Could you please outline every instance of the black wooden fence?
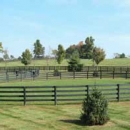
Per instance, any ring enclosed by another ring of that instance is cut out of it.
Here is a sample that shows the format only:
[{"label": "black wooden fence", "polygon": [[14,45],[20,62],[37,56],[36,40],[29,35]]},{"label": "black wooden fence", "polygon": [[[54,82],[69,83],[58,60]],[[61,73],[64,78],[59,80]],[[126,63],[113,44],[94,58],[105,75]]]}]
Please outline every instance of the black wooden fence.
[{"label": "black wooden fence", "polygon": [[100,90],[101,90],[103,94],[107,99],[111,101],[115,101],[130,100],[130,84],[115,84],[111,85],[94,85],[70,86],[37,86],[19,87],[21,86],[14,87],[12,86],[0,87],[0,104],[4,104],[13,103],[13,104],[17,102],[22,103],[25,105],[27,104],[36,102],[40,104],[53,104],[58,105],[56,104],[77,103],[82,103],[85,98],[87,98],[88,94],[91,92],[94,87],[96,87]]},{"label": "black wooden fence", "polygon": [[[17,80],[21,80],[19,81],[26,80],[34,80],[39,79],[43,80],[52,79],[57,79],[74,78],[72,79],[79,78],[101,78],[99,79],[104,78],[123,78],[127,79],[130,78],[130,66],[100,66],[96,67],[90,66],[84,66],[82,72],[68,72],[68,67],[66,66],[25,66],[19,66],[15,67],[0,67],[0,82],[7,82]],[[54,74],[54,70],[55,70],[58,69],[59,71],[60,72],[56,75]]]},{"label": "black wooden fence", "polygon": [[87,71],[77,72],[73,72],[61,71],[57,73],[40,70],[34,69],[36,70],[23,70],[19,71],[21,70],[13,71],[15,70],[9,71],[10,70],[6,71],[0,71],[0,82],[7,82],[17,80],[21,81],[26,80],[40,80],[57,79],[68,79],[85,78],[87,79],[92,78],[100,78],[98,79],[107,78],[111,78],[113,79],[118,78],[122,78],[129,79],[130,77],[130,71],[109,71],[111,70],[107,71]]},{"label": "black wooden fence", "polygon": [[[66,71],[68,70],[68,66],[18,66],[12,67],[6,66],[8,67],[0,67],[0,71],[5,71],[3,70],[8,71],[6,70],[10,71],[14,71],[19,70],[17,71],[26,70],[36,70],[34,69],[43,70],[49,70],[49,71],[57,69],[62,71]],[[112,72],[110,71],[123,72],[130,71],[130,66],[101,66],[95,67],[97,66],[93,67],[95,66],[84,66],[82,71],[93,71],[97,70],[102,71]]]}]

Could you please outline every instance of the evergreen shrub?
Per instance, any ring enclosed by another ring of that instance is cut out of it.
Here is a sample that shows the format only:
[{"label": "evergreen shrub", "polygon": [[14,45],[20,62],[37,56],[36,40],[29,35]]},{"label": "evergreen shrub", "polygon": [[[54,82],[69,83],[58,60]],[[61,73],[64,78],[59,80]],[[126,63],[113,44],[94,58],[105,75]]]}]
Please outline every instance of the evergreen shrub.
[{"label": "evergreen shrub", "polygon": [[88,125],[102,125],[106,123],[109,119],[108,112],[108,103],[104,96],[102,95],[101,91],[97,90],[99,89],[94,89],[83,102],[82,111],[80,118],[83,124]]}]

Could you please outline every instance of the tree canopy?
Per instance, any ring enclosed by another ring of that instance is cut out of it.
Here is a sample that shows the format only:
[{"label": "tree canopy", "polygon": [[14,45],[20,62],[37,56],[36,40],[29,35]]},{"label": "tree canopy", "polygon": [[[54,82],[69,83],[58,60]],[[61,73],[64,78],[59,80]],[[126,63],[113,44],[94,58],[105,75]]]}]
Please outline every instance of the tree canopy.
[{"label": "tree canopy", "polygon": [[81,71],[83,68],[83,64],[80,64],[79,52],[76,50],[72,53],[72,55],[69,60],[68,63],[68,71]]},{"label": "tree canopy", "polygon": [[[70,45],[67,49],[64,49],[63,45],[59,44],[57,49],[52,50],[51,56],[49,55],[48,57],[46,54],[46,59],[47,57],[54,58],[55,58],[58,63],[60,64],[63,60],[65,58],[69,59],[73,56],[71,55],[76,52],[78,55],[80,59],[92,59],[97,64],[99,64],[103,59],[104,61],[105,55],[105,51],[102,49],[98,49],[100,48],[95,47],[94,43],[95,39],[91,36],[87,37],[86,38],[84,41],[80,41],[78,44],[74,44]],[[39,39],[37,39],[33,45],[34,49],[33,47],[33,51],[34,57],[32,58],[45,58],[45,48],[41,43]],[[116,53],[119,54],[115,56],[115,58],[119,57],[120,58],[124,58],[125,56],[125,54],[124,53],[120,54]],[[0,42],[0,52],[3,53],[4,51],[2,44],[2,42]],[[7,54],[5,54],[4,57],[5,59],[7,56]],[[13,57],[10,57],[10,59],[13,59]]]},{"label": "tree canopy", "polygon": [[26,65],[30,64],[32,59],[32,55],[29,50],[30,49],[26,49],[22,54],[21,59],[21,64],[22,62],[25,66]]},{"label": "tree canopy", "polygon": [[58,45],[57,56],[56,55],[57,59],[58,64],[59,64],[64,60],[65,56],[65,51],[62,45],[60,44]]},{"label": "tree canopy", "polygon": [[34,44],[34,51],[33,49],[34,57],[37,58],[44,57],[45,50],[45,46],[44,48],[43,46],[40,42],[40,40],[36,40],[36,42]]},{"label": "tree canopy", "polygon": [[102,49],[98,47],[94,47],[93,52],[93,60],[97,65],[102,61],[104,60],[106,55],[105,56],[105,51]]},{"label": "tree canopy", "polygon": [[126,57],[125,53],[120,53],[122,54],[116,53],[114,54],[114,58],[126,58]]},{"label": "tree canopy", "polygon": [[85,43],[85,57],[84,58],[88,59],[92,59],[93,52],[94,44],[94,38],[93,40],[92,36],[88,37],[87,37],[85,41],[86,45]]},{"label": "tree canopy", "polygon": [[67,48],[66,51],[66,58],[70,58],[70,57],[75,50],[77,50],[79,53],[79,57],[83,59],[92,59],[94,45],[94,41],[93,37],[89,36],[91,37],[87,37],[85,40],[85,43],[82,42],[84,41],[80,41],[77,45],[74,44]]}]

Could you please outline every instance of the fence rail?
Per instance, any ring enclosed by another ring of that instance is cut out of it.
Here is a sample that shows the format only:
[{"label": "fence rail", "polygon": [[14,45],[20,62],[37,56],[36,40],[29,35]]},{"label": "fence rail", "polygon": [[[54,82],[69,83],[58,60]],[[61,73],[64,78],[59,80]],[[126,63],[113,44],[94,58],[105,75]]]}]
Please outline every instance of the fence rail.
[{"label": "fence rail", "polygon": [[14,103],[15,102],[20,102],[24,104],[25,105],[30,102],[32,103],[36,102],[44,104],[45,103],[52,103],[56,105],[58,104],[69,103],[78,103],[76,102],[82,103],[85,98],[87,98],[87,97],[94,87],[96,87],[100,90],[101,90],[103,94],[107,99],[111,101],[115,101],[130,100],[130,84],[114,84],[112,85],[94,85],[70,86],[39,86],[21,87],[14,87],[10,86],[4,87],[0,87],[0,103],[6,103],[8,104],[10,102]]},{"label": "fence rail", "polygon": [[[98,68],[96,68],[92,66],[84,66],[83,70],[80,72],[69,72],[67,71],[68,67],[66,66],[32,66],[28,66],[26,67],[22,66],[20,67],[10,67],[6,68],[4,67],[0,67],[0,82],[7,82],[17,80],[23,81],[24,80],[35,80],[39,79],[40,80],[57,79],[61,79],[74,78],[72,79],[81,78],[87,78],[85,79],[92,78],[101,78],[99,79],[106,78],[122,78],[129,79],[130,77],[130,66],[121,66],[123,67],[117,66],[98,66]],[[54,71],[54,70],[58,68],[59,72],[55,74]]]},{"label": "fence rail", "polygon": [[122,78],[129,79],[130,77],[130,72],[126,71],[127,72],[114,72],[116,71],[109,72],[99,71],[91,72],[87,71],[81,72],[60,72],[56,74],[53,73],[55,72],[48,72],[38,71],[38,74],[37,72],[33,70],[34,71],[20,71],[16,73],[17,72],[4,72],[0,73],[0,82],[7,82],[16,80],[20,81],[27,80],[41,80],[58,79],[69,79],[86,78],[86,79],[93,78],[100,78],[98,79],[107,78],[111,78],[113,79],[118,78]]},{"label": "fence rail", "polygon": [[[6,70],[10,71],[14,71],[19,70],[17,71],[26,70],[31,70],[35,69],[42,70],[54,70],[56,69],[65,71],[68,70],[68,66],[16,66],[14,67],[8,66],[4,67],[0,67],[0,71],[6,71]],[[130,66],[94,66],[96,67],[92,66],[84,66],[83,69],[83,71],[93,71],[97,70],[101,71],[105,71],[109,72],[110,71],[123,72],[130,71]]]}]

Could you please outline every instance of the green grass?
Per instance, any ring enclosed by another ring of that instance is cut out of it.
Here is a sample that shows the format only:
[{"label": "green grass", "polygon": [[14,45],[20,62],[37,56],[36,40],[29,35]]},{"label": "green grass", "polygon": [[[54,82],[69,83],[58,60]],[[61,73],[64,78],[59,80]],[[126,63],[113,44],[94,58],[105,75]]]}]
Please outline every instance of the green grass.
[{"label": "green grass", "polygon": [[100,84],[130,84],[130,81],[128,79],[118,78],[114,79],[108,78],[104,79],[94,78],[90,79],[92,78],[88,79],[65,79],[59,80],[61,79],[55,80],[56,79],[52,80],[53,79],[49,80],[36,80],[32,81],[34,80],[22,81],[13,81],[2,83],[0,83],[0,86],[62,86],[73,85],[71,86],[78,85],[88,85],[93,84],[91,85]]},{"label": "green grass", "polygon": [[[111,102],[109,105],[109,109],[110,121],[106,124],[103,126],[83,126],[80,122],[79,118],[81,113],[81,104],[73,105],[60,105],[56,106],[52,105],[28,105],[24,106],[16,105],[0,105],[0,130],[129,130],[130,128],[130,123],[129,125],[130,117],[130,102]],[[53,80],[47,80],[25,81],[12,81],[8,83],[1,83],[0,86],[53,86],[78,85],[99,84],[130,84],[130,81],[127,79],[107,79],[99,79],[93,78],[95,79],[75,79]],[[130,64],[130,63],[129,59],[115,59],[113,60],[107,60],[103,61],[100,65],[106,65],[129,66]],[[11,62],[6,64],[6,66],[24,66],[18,61],[16,62]],[[46,61],[45,60],[43,61],[38,61],[34,63],[34,62],[30,65],[47,65]],[[86,65],[92,65],[92,61],[88,60],[82,60],[80,61]],[[58,65],[54,63],[56,62],[51,60],[50,62],[49,60],[49,65]],[[67,65],[67,61],[64,61],[62,65]],[[0,66],[5,66],[5,63],[1,63]]]},{"label": "green grass", "polygon": [[129,125],[130,117],[130,102],[121,102],[119,103],[115,102],[113,103],[109,103],[109,109],[110,121],[106,124],[102,126],[83,126],[80,121],[79,119],[81,112],[81,104],[73,105],[60,105],[56,106],[50,105],[30,105],[24,106],[4,105],[0,106],[0,130],[129,130],[130,128],[130,123]]},{"label": "green grass", "polygon": [[[130,60],[129,58],[125,58],[123,59],[106,59],[99,64],[99,66],[130,66]],[[64,60],[60,65],[56,62],[56,60],[49,59],[48,61],[44,59],[42,60],[32,60],[32,63],[29,65],[34,66],[48,66],[46,65],[53,66],[66,66],[68,65],[68,61],[67,63],[68,60]],[[1,68],[3,65],[3,67],[14,66],[25,66],[20,62],[22,61],[9,61],[11,62],[5,61],[7,62],[1,62],[0,64]],[[92,66],[93,64],[92,60],[82,59],[79,61],[86,66]]]},{"label": "green grass", "polygon": [[[56,105],[58,106],[50,105],[38,105],[40,104],[35,105],[31,105],[27,104],[26,106],[18,105],[8,105],[3,105],[5,104],[0,105],[0,130],[102,130],[129,130],[130,128],[130,123],[129,125],[130,117],[130,102],[112,102],[110,103],[109,104],[109,109],[110,121],[106,124],[103,126],[83,126],[80,122],[79,118],[81,113],[81,108],[82,104],[72,105]],[[56,80],[47,80],[41,81],[43,80],[31,81],[22,81],[17,82],[15,81],[7,83],[1,83],[0,86],[50,86],[54,85],[58,86],[67,85],[75,85],[98,84],[128,84],[130,83],[128,79],[98,79],[94,78],[96,79],[76,79]]]}]

